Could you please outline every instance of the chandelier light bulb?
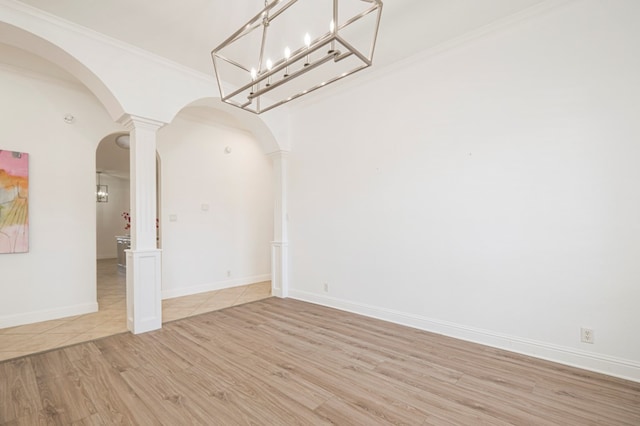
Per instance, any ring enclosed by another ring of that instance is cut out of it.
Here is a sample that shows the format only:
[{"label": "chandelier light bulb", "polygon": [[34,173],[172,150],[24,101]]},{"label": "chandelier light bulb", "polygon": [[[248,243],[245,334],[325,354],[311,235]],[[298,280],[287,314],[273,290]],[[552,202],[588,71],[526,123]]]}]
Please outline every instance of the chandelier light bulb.
[{"label": "chandelier light bulb", "polygon": [[[266,63],[267,71],[271,71],[273,64],[271,60],[269,59],[267,59]],[[266,86],[269,87],[271,84],[271,76],[269,76],[267,80]]]},{"label": "chandelier light bulb", "polygon": [[[309,33],[306,33],[304,37],[304,42],[307,48],[308,50],[309,48],[311,43],[311,39]],[[308,53],[307,53],[304,66],[306,67],[309,66],[309,57]]]},{"label": "chandelier light bulb", "polygon": [[[289,62],[288,61],[290,58],[291,52],[288,46],[286,48],[285,46],[284,53],[285,61]],[[284,78],[289,77],[289,67],[288,62],[285,68]]]},{"label": "chandelier light bulb", "polygon": [[[257,77],[257,71],[255,68],[251,68],[250,74],[253,82],[254,81],[255,81]],[[255,91],[255,85],[252,85],[250,95],[253,95]]]},{"label": "chandelier light bulb", "polygon": [[[335,24],[334,20],[331,20],[329,28],[330,28],[330,31],[331,35],[335,35]],[[331,54],[335,53],[335,42],[333,39],[331,42],[330,49],[327,54]]]}]

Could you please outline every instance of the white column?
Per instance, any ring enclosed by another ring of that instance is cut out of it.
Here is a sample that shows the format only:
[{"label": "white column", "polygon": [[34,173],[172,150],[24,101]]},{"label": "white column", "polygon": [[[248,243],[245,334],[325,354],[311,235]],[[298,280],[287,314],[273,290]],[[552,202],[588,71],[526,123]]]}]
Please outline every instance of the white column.
[{"label": "white column", "polygon": [[270,154],[273,163],[274,177],[274,239],[272,242],[272,295],[284,298],[288,297],[289,284],[288,279],[288,218],[287,207],[288,203],[287,199],[288,193],[287,189],[288,177],[288,151],[278,151]]},{"label": "white column", "polygon": [[119,121],[130,130],[130,171],[131,249],[127,251],[127,271],[126,275],[127,301],[127,326],[132,333],[137,334],[161,328],[162,324],[161,269],[161,251],[157,247],[156,208],[157,187],[156,180],[156,131],[166,123],[133,116],[126,116]]}]

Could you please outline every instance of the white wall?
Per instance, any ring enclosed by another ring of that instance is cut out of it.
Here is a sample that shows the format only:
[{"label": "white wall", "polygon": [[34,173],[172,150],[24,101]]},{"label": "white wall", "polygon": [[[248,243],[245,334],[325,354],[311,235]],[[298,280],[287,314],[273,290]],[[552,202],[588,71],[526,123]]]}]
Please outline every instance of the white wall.
[{"label": "white wall", "polygon": [[[293,115],[289,210],[292,296],[596,370],[640,380],[640,339],[636,338],[640,292],[640,166],[640,55],[640,3],[632,0],[608,2],[594,0],[573,2],[438,54],[425,53],[392,69],[382,70],[327,97],[308,102]],[[580,343],[580,326],[595,329],[595,344]]]},{"label": "white wall", "polygon": [[[97,243],[97,259],[104,259],[117,258],[117,253],[116,236],[126,235],[130,235],[130,230],[125,230],[126,223],[121,213],[130,211],[130,184],[129,180],[113,176],[102,174],[101,179],[101,185],[108,185],[109,193],[109,201],[106,203],[96,203],[97,212],[96,217]],[[107,143],[110,141],[106,141],[102,143]]]},{"label": "white wall", "polygon": [[[89,312],[97,310],[96,296],[95,169],[95,148],[104,135],[117,129],[105,110],[83,86],[53,79],[22,69],[0,64],[0,149],[27,152],[30,156],[30,182],[29,201],[30,253],[0,255],[0,328],[20,324]],[[66,124],[63,118],[68,112],[76,117],[74,124]],[[11,55],[11,49],[0,48],[3,55]]]},{"label": "white wall", "polygon": [[[158,150],[161,166],[161,224],[163,256],[163,298],[174,297],[262,281],[270,279],[270,243],[273,237],[273,184],[271,163],[256,140],[248,133],[234,128],[193,119],[182,114],[158,133]],[[176,221],[170,221],[170,215],[175,215]],[[231,153],[224,152],[226,147],[230,147]],[[208,210],[203,210],[203,205],[208,206]]]}]

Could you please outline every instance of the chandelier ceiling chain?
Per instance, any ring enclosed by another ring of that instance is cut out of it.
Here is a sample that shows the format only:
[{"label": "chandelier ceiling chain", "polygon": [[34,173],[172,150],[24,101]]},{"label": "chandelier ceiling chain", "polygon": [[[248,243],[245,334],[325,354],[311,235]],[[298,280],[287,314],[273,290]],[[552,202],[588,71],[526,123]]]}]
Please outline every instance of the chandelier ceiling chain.
[{"label": "chandelier ceiling chain", "polygon": [[[273,0],[265,0],[263,9],[254,17],[212,51],[213,63],[222,101],[243,109],[260,114],[371,66],[382,10],[381,0]],[[303,43],[293,50],[288,46],[300,39]]]}]

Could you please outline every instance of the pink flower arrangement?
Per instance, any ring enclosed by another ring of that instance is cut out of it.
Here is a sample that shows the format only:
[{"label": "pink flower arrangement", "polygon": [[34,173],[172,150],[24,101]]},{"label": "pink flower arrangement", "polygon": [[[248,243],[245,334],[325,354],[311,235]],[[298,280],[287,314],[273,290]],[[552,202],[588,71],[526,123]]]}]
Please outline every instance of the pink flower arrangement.
[{"label": "pink flower arrangement", "polygon": [[[129,212],[123,212],[121,216],[125,219],[125,230],[130,230],[131,228],[131,216]],[[159,220],[160,219],[156,218],[156,229],[159,229]]]},{"label": "pink flower arrangement", "polygon": [[124,212],[123,211],[122,216],[125,220],[125,230],[129,230],[131,227],[131,217],[129,212]]}]

